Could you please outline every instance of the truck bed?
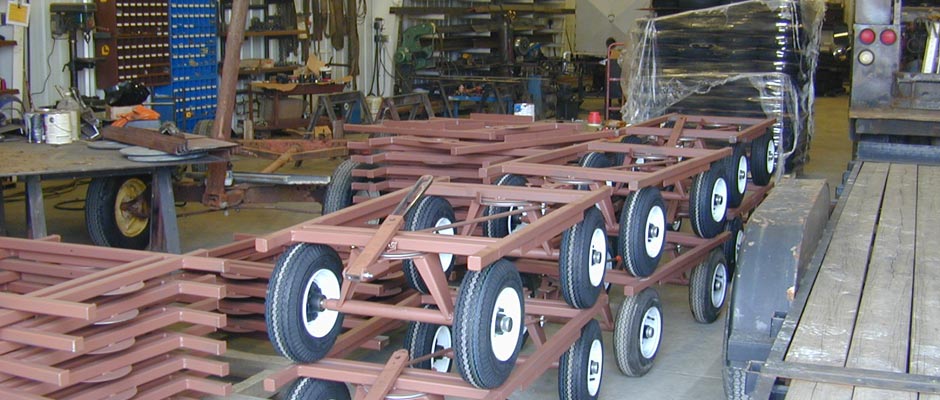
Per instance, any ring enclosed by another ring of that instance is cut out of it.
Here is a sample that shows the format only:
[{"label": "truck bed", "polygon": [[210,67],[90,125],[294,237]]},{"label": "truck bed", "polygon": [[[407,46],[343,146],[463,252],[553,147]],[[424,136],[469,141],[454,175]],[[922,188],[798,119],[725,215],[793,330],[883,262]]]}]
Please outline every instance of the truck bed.
[{"label": "truck bed", "polygon": [[789,383],[785,397],[789,399],[915,399],[940,399],[925,394],[940,392],[940,321],[940,195],[940,167],[909,164],[864,162],[857,165],[829,225],[832,229],[820,245],[779,334],[767,362],[763,367],[755,398],[768,398],[773,383]]}]

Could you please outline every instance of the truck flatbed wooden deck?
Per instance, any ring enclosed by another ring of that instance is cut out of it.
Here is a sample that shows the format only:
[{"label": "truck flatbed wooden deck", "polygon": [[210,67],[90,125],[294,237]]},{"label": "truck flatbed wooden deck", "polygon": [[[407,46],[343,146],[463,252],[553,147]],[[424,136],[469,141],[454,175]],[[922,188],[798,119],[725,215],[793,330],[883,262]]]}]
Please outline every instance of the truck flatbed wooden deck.
[{"label": "truck flatbed wooden deck", "polygon": [[796,292],[796,297],[767,360],[760,368],[761,377],[752,398],[826,399],[935,399],[940,391],[940,298],[937,294],[940,281],[940,167],[909,164],[864,162],[853,170],[847,192],[840,200],[806,274]]}]

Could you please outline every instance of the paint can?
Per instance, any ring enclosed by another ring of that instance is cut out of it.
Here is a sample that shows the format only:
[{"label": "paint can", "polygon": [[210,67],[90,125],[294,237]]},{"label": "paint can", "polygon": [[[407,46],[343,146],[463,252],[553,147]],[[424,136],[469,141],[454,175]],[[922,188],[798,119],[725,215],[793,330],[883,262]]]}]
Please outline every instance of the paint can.
[{"label": "paint can", "polygon": [[327,66],[324,66],[319,68],[320,77],[319,82],[325,84],[331,83],[332,79],[332,68]]},{"label": "paint can", "polygon": [[372,116],[373,120],[377,120],[379,117],[379,113],[381,109],[383,98],[379,96],[366,96],[366,102],[368,106],[369,111]]},{"label": "paint can", "polygon": [[25,133],[26,131],[27,142],[32,143],[43,143],[45,139],[45,127],[43,114],[34,112],[28,112],[24,114]]},{"label": "paint can", "polygon": [[73,124],[70,111],[66,110],[44,110],[43,117],[45,128],[45,143],[56,145],[68,144],[72,142]]}]

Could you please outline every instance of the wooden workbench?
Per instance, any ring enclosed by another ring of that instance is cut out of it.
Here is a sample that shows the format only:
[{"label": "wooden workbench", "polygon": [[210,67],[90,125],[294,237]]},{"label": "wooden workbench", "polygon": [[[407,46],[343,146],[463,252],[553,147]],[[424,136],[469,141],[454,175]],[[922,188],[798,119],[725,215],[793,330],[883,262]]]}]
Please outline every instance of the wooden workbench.
[{"label": "wooden workbench", "polygon": [[940,295],[936,292],[940,286],[940,167],[909,164],[867,163],[857,166],[852,175],[853,181],[840,201],[830,223],[832,233],[821,244],[807,276],[797,291],[798,295],[765,365],[755,398],[768,398],[772,379],[789,378],[786,399],[919,399],[940,399],[927,393],[940,393]]},{"label": "wooden workbench", "polygon": [[[180,253],[180,246],[171,178],[173,170],[180,165],[225,161],[224,157],[217,154],[189,160],[147,163],[130,161],[116,150],[98,150],[89,148],[85,142],[77,142],[65,145],[34,144],[21,141],[0,142],[0,177],[19,177],[26,181],[26,211],[29,237],[39,238],[47,235],[41,184],[41,179],[54,179],[148,174],[153,176],[151,218],[151,250]],[[2,190],[0,190],[0,234],[5,232]]]}]

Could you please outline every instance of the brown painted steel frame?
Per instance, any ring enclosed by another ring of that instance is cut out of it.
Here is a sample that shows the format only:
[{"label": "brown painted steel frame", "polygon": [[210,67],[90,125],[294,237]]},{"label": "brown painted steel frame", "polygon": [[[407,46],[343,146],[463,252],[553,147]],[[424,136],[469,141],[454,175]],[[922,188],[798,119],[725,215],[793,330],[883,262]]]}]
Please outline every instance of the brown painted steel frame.
[{"label": "brown painted steel frame", "polygon": [[606,295],[602,295],[592,308],[580,310],[573,309],[562,301],[526,299],[527,314],[531,308],[533,314],[567,319],[559,330],[546,340],[543,329],[536,320],[531,320],[526,324],[535,340],[537,350],[527,357],[520,357],[516,366],[506,382],[498,388],[489,390],[476,388],[463,381],[457,374],[401,367],[401,355],[392,358],[387,365],[329,358],[308,365],[295,365],[271,375],[264,381],[265,389],[272,392],[299,377],[305,377],[350,383],[357,387],[356,399],[382,399],[392,390],[426,395],[426,399],[441,396],[453,396],[472,399],[504,399],[517,390],[529,386],[546,371],[554,366],[563,353],[580,337],[582,327],[596,316],[601,316],[604,324],[612,324],[612,318],[607,307],[608,302]]},{"label": "brown painted steel frame", "polygon": [[[685,138],[721,141],[729,144],[742,143],[747,143],[762,135],[777,121],[773,118],[763,119],[756,118],[691,115],[673,113],[650,119],[618,130],[620,135],[647,136],[657,137],[673,144],[679,138]],[[722,125],[717,129],[702,129],[709,125]],[[691,124],[697,126],[692,128],[685,126]],[[673,126],[668,126],[671,122]]]}]

